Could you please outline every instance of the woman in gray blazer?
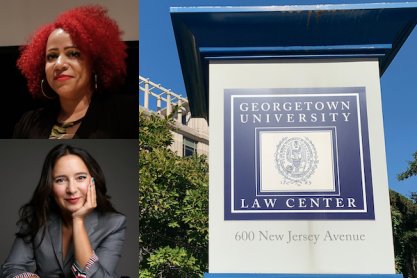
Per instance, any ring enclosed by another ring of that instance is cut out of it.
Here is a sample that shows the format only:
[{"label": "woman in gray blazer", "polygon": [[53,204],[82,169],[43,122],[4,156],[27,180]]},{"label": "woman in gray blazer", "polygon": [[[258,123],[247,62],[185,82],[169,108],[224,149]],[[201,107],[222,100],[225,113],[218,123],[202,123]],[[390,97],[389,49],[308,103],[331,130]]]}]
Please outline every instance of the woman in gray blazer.
[{"label": "woman in gray blazer", "polygon": [[125,238],[126,218],[115,210],[110,201],[107,192],[104,176],[98,163],[87,151],[68,145],[62,144],[53,148],[48,154],[44,162],[40,179],[31,200],[20,209],[19,229],[9,255],[2,267],[2,278],[15,278],[28,277],[32,278],[75,277],[94,277],[98,278],[117,277],[114,272],[121,254],[123,243]]}]

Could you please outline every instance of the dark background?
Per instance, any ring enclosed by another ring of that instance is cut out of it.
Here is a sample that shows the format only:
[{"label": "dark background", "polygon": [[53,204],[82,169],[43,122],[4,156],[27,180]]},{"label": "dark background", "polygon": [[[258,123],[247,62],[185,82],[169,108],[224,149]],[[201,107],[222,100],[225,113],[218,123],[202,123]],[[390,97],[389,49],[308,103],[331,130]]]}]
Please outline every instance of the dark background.
[{"label": "dark background", "polygon": [[87,150],[97,161],[103,170],[107,183],[108,193],[115,208],[120,212],[127,216],[127,232],[122,255],[119,263],[118,272],[119,276],[138,277],[138,209],[138,144],[136,139],[124,140],[109,139],[89,140],[39,140],[35,139],[15,140],[2,139],[0,143],[0,217],[1,221],[0,230],[0,265],[3,264],[9,252],[15,236],[19,208],[30,199],[39,180],[42,166],[45,157],[49,151],[54,146],[61,143],[77,146]]},{"label": "dark background", "polygon": [[[43,100],[34,100],[28,91],[26,80],[21,74],[16,66],[16,62],[19,56],[19,46],[5,46],[0,48],[0,138],[11,138],[13,133],[14,126],[19,120],[23,113],[43,105]],[[138,94],[139,58],[139,41],[126,41],[128,48],[128,57],[126,61],[127,65],[127,78],[124,86],[119,93]]]}]

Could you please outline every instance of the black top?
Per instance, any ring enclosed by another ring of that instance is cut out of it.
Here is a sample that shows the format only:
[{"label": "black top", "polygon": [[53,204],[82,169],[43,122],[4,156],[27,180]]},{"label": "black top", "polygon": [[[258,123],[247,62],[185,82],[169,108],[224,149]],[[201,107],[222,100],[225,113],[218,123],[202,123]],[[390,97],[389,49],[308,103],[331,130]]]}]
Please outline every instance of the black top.
[{"label": "black top", "polygon": [[[99,94],[93,96],[87,112],[73,138],[76,139],[109,139],[113,138],[124,139],[138,139],[138,100],[136,95],[129,95]],[[59,111],[59,103],[55,101],[44,107],[34,110],[25,113],[16,125],[14,129],[13,138],[24,138],[28,139],[43,138],[49,138],[53,126],[56,122]]]}]

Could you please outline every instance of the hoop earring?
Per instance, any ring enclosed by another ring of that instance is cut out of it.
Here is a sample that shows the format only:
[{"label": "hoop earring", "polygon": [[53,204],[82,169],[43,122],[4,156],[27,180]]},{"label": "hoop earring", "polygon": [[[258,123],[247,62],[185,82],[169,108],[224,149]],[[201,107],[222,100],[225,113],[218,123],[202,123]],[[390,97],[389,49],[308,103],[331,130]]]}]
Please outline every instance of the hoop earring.
[{"label": "hoop earring", "polygon": [[94,86],[96,92],[98,89],[98,77],[96,73],[94,76],[94,82],[95,80]]},{"label": "hoop earring", "polygon": [[46,95],[43,88],[44,80],[43,78],[41,81],[41,91],[44,97],[51,100],[56,98],[56,96],[52,97],[47,95],[47,93]]}]

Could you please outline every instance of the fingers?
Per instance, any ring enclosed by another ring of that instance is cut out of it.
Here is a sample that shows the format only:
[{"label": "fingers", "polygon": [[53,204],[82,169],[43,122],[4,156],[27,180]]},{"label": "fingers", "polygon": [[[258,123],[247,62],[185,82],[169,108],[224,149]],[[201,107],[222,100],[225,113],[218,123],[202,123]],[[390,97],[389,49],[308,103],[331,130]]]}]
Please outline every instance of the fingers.
[{"label": "fingers", "polygon": [[86,194],[86,199],[84,204],[84,208],[86,206],[91,206],[92,202],[91,189],[92,191],[93,178],[92,178],[89,185],[88,186]]},{"label": "fingers", "polygon": [[96,192],[95,182],[94,178],[92,178],[90,186],[90,192],[91,204],[93,208],[97,207]]},{"label": "fingers", "polygon": [[94,178],[91,178],[90,184],[87,187],[85,201],[82,207],[75,211],[72,215],[73,218],[83,218],[93,211],[93,209],[97,207],[96,189],[95,184]]},{"label": "fingers", "polygon": [[86,199],[84,205],[84,207],[89,208],[94,208],[97,206],[96,199],[96,194],[95,183],[94,178],[91,178],[90,184],[88,186],[86,194]]}]

